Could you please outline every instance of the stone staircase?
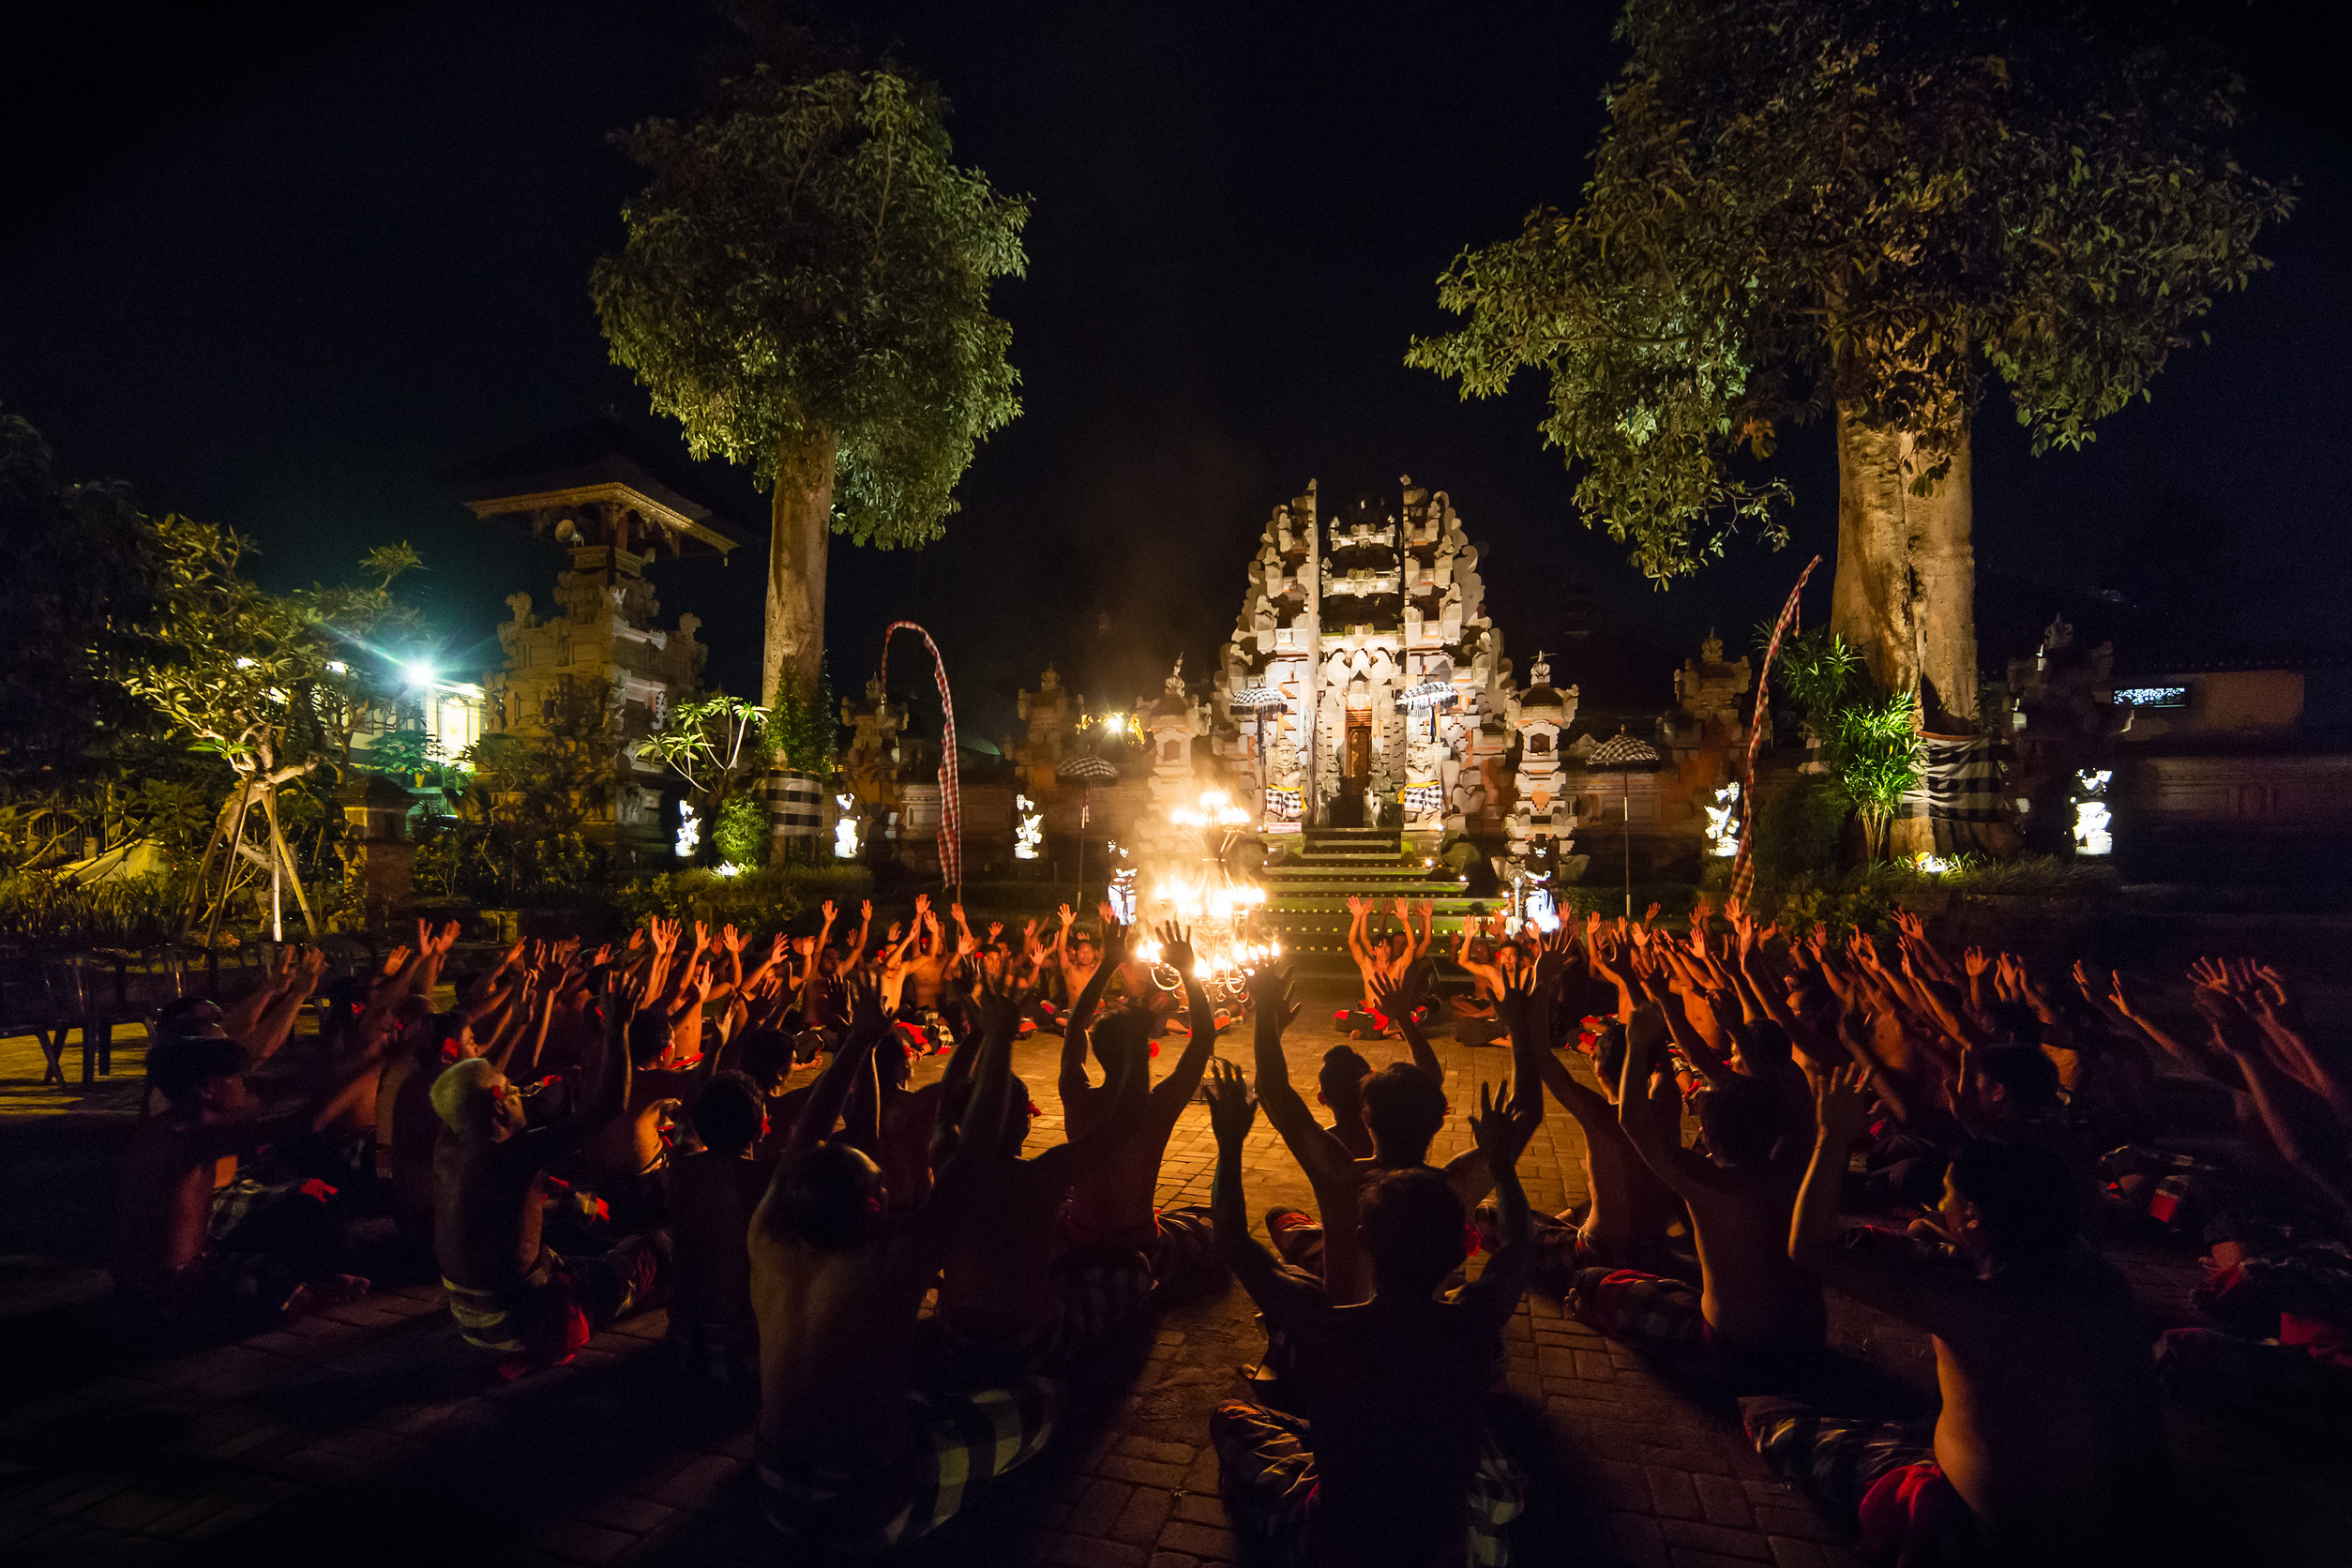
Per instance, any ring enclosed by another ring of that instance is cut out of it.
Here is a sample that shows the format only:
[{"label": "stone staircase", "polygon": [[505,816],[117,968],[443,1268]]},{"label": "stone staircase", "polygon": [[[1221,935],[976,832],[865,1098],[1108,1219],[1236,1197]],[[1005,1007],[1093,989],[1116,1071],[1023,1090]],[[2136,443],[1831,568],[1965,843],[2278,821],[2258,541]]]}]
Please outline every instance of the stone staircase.
[{"label": "stone staircase", "polygon": [[[1425,898],[1436,904],[1435,922],[1441,940],[1459,930],[1464,917],[1477,906],[1493,907],[1491,900],[1474,900],[1461,895],[1461,881],[1444,867],[1404,855],[1395,831],[1360,828],[1308,828],[1297,852],[1260,873],[1268,895],[1259,924],[1281,942],[1284,954],[1301,976],[1353,976],[1356,972],[1345,942],[1350,918],[1346,900],[1351,896],[1376,901],[1380,911],[1371,927],[1375,933],[1394,927],[1393,900],[1402,897],[1417,906]],[[1452,965],[1441,963],[1440,973],[1451,972]]]}]

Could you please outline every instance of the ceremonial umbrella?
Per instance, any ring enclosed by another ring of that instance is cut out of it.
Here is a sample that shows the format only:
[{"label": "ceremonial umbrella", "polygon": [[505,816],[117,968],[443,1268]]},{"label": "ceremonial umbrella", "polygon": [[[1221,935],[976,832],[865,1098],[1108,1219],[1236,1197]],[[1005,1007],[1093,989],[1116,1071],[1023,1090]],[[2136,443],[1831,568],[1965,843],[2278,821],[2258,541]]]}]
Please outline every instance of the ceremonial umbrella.
[{"label": "ceremonial umbrella", "polygon": [[1621,778],[1621,816],[1624,860],[1625,914],[1630,919],[1631,908],[1629,793],[1631,770],[1654,768],[1663,759],[1651,745],[1620,730],[1620,733],[1595,749],[1586,760],[1586,768],[1619,772]]},{"label": "ceremonial umbrella", "polygon": [[1080,902],[1084,897],[1083,864],[1086,828],[1091,815],[1091,789],[1093,782],[1117,779],[1119,772],[1114,765],[1095,753],[1089,752],[1064,759],[1055,769],[1057,779],[1080,781],[1082,785],[1082,799],[1078,855],[1078,878]]}]

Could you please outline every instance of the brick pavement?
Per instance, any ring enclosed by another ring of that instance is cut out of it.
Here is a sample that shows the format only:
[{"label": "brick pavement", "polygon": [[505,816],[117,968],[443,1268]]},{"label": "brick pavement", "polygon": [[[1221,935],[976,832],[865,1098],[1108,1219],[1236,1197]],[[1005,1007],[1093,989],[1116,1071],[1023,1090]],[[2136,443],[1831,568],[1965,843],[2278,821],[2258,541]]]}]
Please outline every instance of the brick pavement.
[{"label": "brick pavement", "polygon": [[[56,1391],[0,1411],[0,1559],[11,1563],[352,1560],[721,1564],[777,1560],[748,1496],[749,1410],[674,1378],[660,1349],[663,1316],[649,1313],[596,1338],[570,1366],[502,1385],[457,1340],[436,1289],[415,1284],[245,1340],[172,1358],[42,1379]],[[1509,1329],[1510,1385],[1497,1426],[1530,1474],[1530,1506],[1515,1535],[1518,1560],[1658,1568],[1851,1568],[1846,1532],[1772,1479],[1740,1434],[1728,1398],[1682,1388],[1532,1297]],[[1244,1296],[1231,1289],[1168,1308],[1110,1349],[1078,1391],[1072,1414],[1046,1454],[902,1561],[1095,1568],[1185,1568],[1245,1559],[1219,1500],[1205,1416],[1263,1348]],[[2341,1562],[2352,1532],[2352,1494],[2329,1463],[2235,1433],[2182,1425],[2183,1492],[2200,1514],[2256,1533],[2255,1561]],[[1902,1326],[1840,1306],[1833,1335],[1862,1371],[1921,1397],[1933,1384],[1923,1341]],[[1524,1165],[1531,1199],[1555,1211],[1584,1196],[1577,1132],[1554,1107]],[[1165,1202],[1206,1202],[1214,1150],[1204,1112],[1195,1108],[1180,1123],[1162,1169]],[[1246,1169],[1250,1209],[1308,1199],[1304,1181],[1260,1120]],[[1457,1108],[1507,1070],[1508,1050],[1440,1045]],[[1295,1080],[1308,1083],[1332,1031],[1311,1008],[1288,1043]],[[2126,1265],[2152,1298],[2178,1303],[2185,1277],[2177,1259],[2133,1259]],[[1024,1045],[1017,1066],[1048,1105],[1057,1041]],[[21,1365],[48,1319],[22,1318],[1,1369]],[[1469,1142],[1458,1114],[1439,1139],[1439,1159]],[[1402,1048],[1372,1045],[1376,1063]],[[1245,1064],[1245,1039],[1225,1047]]]}]

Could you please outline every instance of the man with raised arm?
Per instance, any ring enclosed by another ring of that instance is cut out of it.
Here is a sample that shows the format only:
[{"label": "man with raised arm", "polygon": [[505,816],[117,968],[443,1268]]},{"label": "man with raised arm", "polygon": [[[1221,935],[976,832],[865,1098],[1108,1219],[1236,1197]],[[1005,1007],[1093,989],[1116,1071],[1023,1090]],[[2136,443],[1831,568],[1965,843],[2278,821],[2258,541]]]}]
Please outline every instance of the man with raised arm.
[{"label": "man with raised arm", "polygon": [[1816,1142],[1790,1228],[1788,1252],[1795,1264],[1865,1304],[1932,1334],[1943,1406],[1932,1430],[1855,1419],[1777,1399],[1742,1399],[1746,1430],[1776,1472],[1860,1517],[1864,1554],[1879,1561],[2093,1565],[2146,1562],[2162,1555],[2167,1455],[2147,1334],[2123,1277],[2080,1242],[2073,1184],[2061,1159],[2031,1145],[1982,1138],[1961,1146],[1947,1173],[1940,1222],[1954,1245],[1950,1262],[1884,1240],[1884,1232],[1840,1232],[1837,1202],[1850,1151],[1870,1117],[1862,1070],[1847,1065],[1818,1081]]},{"label": "man with raised arm", "polygon": [[[1141,1250],[1152,1259],[1153,1282],[1160,1289],[1175,1289],[1211,1258],[1206,1211],[1196,1208],[1161,1209],[1155,1204],[1159,1166],[1175,1124],[1195,1094],[1215,1042],[1214,1015],[1196,973],[1188,934],[1171,922],[1161,929],[1162,961],[1182,975],[1187,1004],[1188,1040],[1170,1073],[1150,1091],[1141,1120],[1101,1165],[1074,1183],[1063,1224],[1066,1245],[1105,1255]],[[1108,978],[1125,961],[1125,930],[1112,924],[1106,926],[1106,959],[1070,1011],[1059,1083],[1069,1138],[1083,1138],[1110,1119],[1117,1106],[1111,1084],[1092,1085],[1084,1064],[1086,1044]],[[1125,1009],[1155,1027],[1156,1019],[1139,1003],[1130,1002]]]},{"label": "man with raised arm", "polygon": [[982,1038],[959,1124],[943,1095],[941,1133],[954,1141],[921,1205],[893,1215],[879,1167],[848,1142],[830,1136],[880,1032],[857,1024],[810,1093],[749,1231],[753,1302],[761,1334],[761,1406],[755,1461],[762,1508],[771,1525],[795,1545],[811,1552],[874,1554],[927,1535],[956,1515],[978,1485],[1029,1460],[1049,1438],[1061,1386],[1040,1376],[955,1393],[917,1389],[913,1374],[918,1306],[937,1277],[957,1228],[971,1222],[1012,1117],[1010,1048],[1018,1012],[1009,991],[987,988],[978,1001]]},{"label": "man with raised arm", "polygon": [[[1549,1294],[1566,1296],[1579,1272],[1588,1268],[1645,1268],[1652,1266],[1677,1205],[1673,1195],[1642,1160],[1621,1125],[1615,1095],[1622,1074],[1623,1032],[1610,1031],[1614,1050],[1605,1046],[1594,1060],[1599,1089],[1584,1086],[1552,1048],[1548,976],[1543,967],[1524,964],[1509,976],[1499,973],[1498,1009],[1509,1027],[1515,1069],[1534,1071],[1545,1088],[1576,1120],[1582,1134],[1589,1203],[1581,1219],[1571,1213],[1535,1218],[1531,1284]],[[1500,1216],[1495,1206],[1485,1202],[1473,1211],[1473,1222],[1485,1246],[1499,1245]]]},{"label": "man with raised arm", "polygon": [[[1143,1250],[1072,1248],[1056,1257],[1056,1238],[1064,1201],[1074,1182],[1099,1168],[1132,1137],[1147,1108],[1149,1045],[1147,1018],[1124,1011],[1098,1021],[1090,1034],[1096,1053],[1108,1066],[1109,1116],[1083,1132],[1025,1159],[1020,1154],[1033,1110],[1027,1087],[1015,1078],[1003,1148],[984,1174],[987,1190],[951,1243],[939,1292],[937,1320],[950,1350],[964,1364],[992,1372],[1051,1372],[1068,1364],[1151,1296],[1153,1262]],[[963,1092],[973,1037],[967,1036],[951,1059],[946,1078],[951,1095]]]},{"label": "man with raised arm", "polygon": [[[1392,1063],[1364,1078],[1360,1091],[1371,1150],[1364,1158],[1353,1154],[1335,1133],[1319,1125],[1289,1078],[1281,1034],[1296,1016],[1288,970],[1267,965],[1251,974],[1256,1094],[1279,1136],[1307,1175],[1319,1213],[1315,1218],[1284,1207],[1266,1215],[1267,1230],[1287,1261],[1319,1274],[1334,1304],[1363,1301],[1373,1285],[1356,1243],[1358,1197],[1367,1182],[1385,1170],[1424,1168],[1429,1144],[1442,1125],[1448,1109],[1436,1060]],[[1493,1182],[1482,1153],[1475,1149],[1454,1157],[1440,1173],[1466,1213],[1490,1191]]]},{"label": "man with raised arm", "polygon": [[1589,1268],[1577,1274],[1568,1298],[1572,1311],[1597,1333],[1670,1357],[1750,1353],[1800,1354],[1819,1349],[1827,1330],[1818,1281],[1792,1265],[1773,1239],[1786,1228],[1802,1173],[1802,1160],[1780,1152],[1784,1108],[1778,1094],[1764,1081],[1726,1071],[1710,1078],[1693,1098],[1709,1153],[1703,1155],[1682,1146],[1679,1127],[1679,1092],[1673,1075],[1658,1070],[1657,1050],[1666,1032],[1662,980],[1642,976],[1654,989],[1651,1003],[1636,1010],[1630,1024],[1617,1109],[1623,1134],[1648,1168],[1687,1205],[1703,1277],[1696,1293],[1684,1282],[1630,1269]]},{"label": "man with raised arm", "polygon": [[148,1078],[166,1101],[164,1113],[143,1120],[132,1134],[119,1187],[112,1269],[118,1303],[140,1326],[244,1327],[277,1311],[309,1311],[364,1294],[368,1280],[333,1272],[344,1237],[324,1183],[305,1183],[269,1207],[238,1213],[216,1183],[220,1168],[279,1139],[313,1130],[332,1118],[346,1091],[373,1071],[386,1042],[380,1033],[369,1052],[334,1063],[313,1095],[274,1106],[259,1103],[249,1090],[252,1055],[208,1016],[182,1016],[177,1032],[152,1048]]},{"label": "man with raised arm", "polygon": [[632,1084],[627,1024],[634,1010],[616,988],[603,995],[606,1038],[599,1069],[568,1115],[544,1126],[529,1125],[520,1090],[486,1058],[468,1057],[442,1072],[430,1087],[431,1105],[445,1126],[436,1153],[435,1248],[451,1313],[467,1343],[502,1357],[502,1374],[510,1376],[566,1362],[601,1326],[647,1305],[666,1268],[667,1241],[658,1235],[633,1237],[598,1258],[565,1259],[543,1244],[546,1167],[574,1153],[626,1111]]},{"label": "man with raised arm", "polygon": [[1243,1182],[1243,1153],[1255,1110],[1237,1069],[1220,1061],[1206,1093],[1219,1154],[1212,1205],[1218,1250],[1274,1332],[1291,1347],[1298,1414],[1229,1400],[1212,1412],[1211,1432],[1236,1519],[1285,1560],[1332,1568],[1368,1564],[1431,1565],[1500,1560],[1500,1529],[1518,1513],[1524,1485],[1485,1433],[1485,1398],[1501,1330],[1519,1304],[1530,1259],[1529,1208],[1515,1168],[1539,1117],[1505,1091],[1501,1106],[1485,1087],[1471,1127],[1505,1214],[1503,1244],[1476,1280],[1442,1300],[1440,1286],[1464,1261],[1464,1208],[1441,1176],[1425,1168],[1380,1171],[1365,1184],[1354,1244],[1368,1258],[1375,1289],[1362,1304],[1336,1304],[1317,1281],[1282,1264],[1251,1235]]},{"label": "man with raised arm", "polygon": [[[1353,1038],[1374,1038],[1392,1033],[1398,1021],[1381,1011],[1378,991],[1381,986],[1402,987],[1413,966],[1420,962],[1430,942],[1435,905],[1426,899],[1421,904],[1422,927],[1418,940],[1414,937],[1411,921],[1412,909],[1402,897],[1393,906],[1400,927],[1375,941],[1367,934],[1367,922],[1378,904],[1350,895],[1348,901],[1351,918],[1347,941],[1363,983],[1363,996],[1357,1005],[1335,1016],[1341,1031]],[[1427,1021],[1425,1009],[1417,1021]]]}]

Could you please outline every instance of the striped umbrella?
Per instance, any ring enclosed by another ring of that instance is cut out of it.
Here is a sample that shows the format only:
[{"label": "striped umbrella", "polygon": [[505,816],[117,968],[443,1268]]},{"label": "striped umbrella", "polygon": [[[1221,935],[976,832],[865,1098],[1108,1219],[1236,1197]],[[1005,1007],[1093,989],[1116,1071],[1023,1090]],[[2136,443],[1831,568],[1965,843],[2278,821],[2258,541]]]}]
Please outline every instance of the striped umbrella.
[{"label": "striped umbrella", "polygon": [[1630,857],[1629,776],[1633,770],[1653,768],[1662,761],[1660,753],[1646,742],[1621,730],[1620,733],[1599,746],[1585,760],[1588,770],[1617,771],[1621,776],[1621,815],[1624,862],[1625,914],[1630,919],[1631,908]]},{"label": "striped umbrella", "polygon": [[887,691],[887,662],[891,636],[904,628],[921,638],[933,661],[936,685],[943,707],[942,759],[939,778],[942,792],[942,818],[938,845],[944,885],[959,894],[961,882],[960,837],[960,798],[957,735],[950,687],[943,662],[930,636],[916,622],[893,622],[885,630],[880,674],[883,689]]},{"label": "striped umbrella", "polygon": [[1084,894],[1083,866],[1085,844],[1085,831],[1091,817],[1091,788],[1094,782],[1115,780],[1118,776],[1117,767],[1097,754],[1088,752],[1063,760],[1055,769],[1057,779],[1080,781],[1083,789],[1078,852],[1078,880],[1081,900]]}]

